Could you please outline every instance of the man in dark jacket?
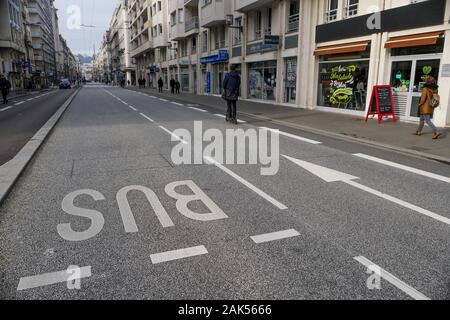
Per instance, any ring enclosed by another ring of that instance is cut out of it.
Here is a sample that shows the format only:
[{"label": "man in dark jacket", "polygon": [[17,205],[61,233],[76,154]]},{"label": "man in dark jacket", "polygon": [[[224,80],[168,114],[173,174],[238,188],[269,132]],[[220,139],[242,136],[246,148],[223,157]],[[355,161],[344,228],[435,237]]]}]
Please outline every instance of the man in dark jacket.
[{"label": "man in dark jacket", "polygon": [[230,68],[231,72],[226,75],[223,84],[223,97],[227,102],[227,112],[226,121],[233,122],[231,123],[237,124],[237,101],[240,93],[240,89],[241,81],[240,76],[236,69],[235,65],[231,65]]},{"label": "man in dark jacket", "polygon": [[171,92],[173,95],[175,92],[175,81],[173,77],[172,77],[169,84],[170,84]]},{"label": "man in dark jacket", "polygon": [[161,77],[160,77],[158,81],[158,89],[161,94],[163,91],[164,82],[163,81]]},{"label": "man in dark jacket", "polygon": [[9,93],[9,91],[11,87],[10,81],[6,79],[3,74],[0,74],[0,90],[2,94],[3,100],[3,104],[7,104],[8,102],[7,97]]}]

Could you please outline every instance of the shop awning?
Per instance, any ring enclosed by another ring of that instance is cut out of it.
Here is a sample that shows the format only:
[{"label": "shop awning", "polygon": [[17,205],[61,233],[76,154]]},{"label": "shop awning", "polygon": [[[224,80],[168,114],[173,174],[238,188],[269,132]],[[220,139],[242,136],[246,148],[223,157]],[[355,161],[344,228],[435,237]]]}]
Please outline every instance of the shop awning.
[{"label": "shop awning", "polygon": [[385,48],[393,48],[410,47],[415,46],[432,45],[436,45],[438,38],[443,34],[442,30],[437,32],[426,33],[411,35],[406,36],[394,37],[389,38],[385,44]]},{"label": "shop awning", "polygon": [[365,51],[369,45],[370,41],[362,41],[358,42],[348,43],[343,44],[327,46],[317,47],[317,48],[314,52],[315,57],[316,56],[345,53],[358,52]]}]

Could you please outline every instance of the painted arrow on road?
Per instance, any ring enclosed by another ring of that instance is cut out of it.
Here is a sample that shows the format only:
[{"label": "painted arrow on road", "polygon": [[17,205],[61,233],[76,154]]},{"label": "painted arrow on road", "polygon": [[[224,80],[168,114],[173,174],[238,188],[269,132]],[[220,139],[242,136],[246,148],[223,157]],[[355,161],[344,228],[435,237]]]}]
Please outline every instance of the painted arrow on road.
[{"label": "painted arrow on road", "polygon": [[287,159],[313,174],[318,177],[327,182],[342,182],[364,191],[386,200],[434,219],[447,224],[450,225],[450,219],[440,215],[402,200],[383,193],[379,191],[363,185],[354,181],[359,178],[342,172],[331,169],[308,162],[304,161],[284,155],[282,156]]}]

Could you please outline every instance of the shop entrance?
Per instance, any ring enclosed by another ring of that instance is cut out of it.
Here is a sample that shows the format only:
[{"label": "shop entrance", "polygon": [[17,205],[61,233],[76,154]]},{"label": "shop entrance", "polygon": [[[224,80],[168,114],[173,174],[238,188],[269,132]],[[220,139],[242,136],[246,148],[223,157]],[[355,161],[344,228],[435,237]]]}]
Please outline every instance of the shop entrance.
[{"label": "shop entrance", "polygon": [[393,91],[396,116],[403,120],[418,121],[418,112],[422,89],[425,82],[425,77],[429,75],[438,79],[440,69],[441,55],[432,54],[434,55],[401,56],[391,58],[391,68],[390,83],[393,87]]}]

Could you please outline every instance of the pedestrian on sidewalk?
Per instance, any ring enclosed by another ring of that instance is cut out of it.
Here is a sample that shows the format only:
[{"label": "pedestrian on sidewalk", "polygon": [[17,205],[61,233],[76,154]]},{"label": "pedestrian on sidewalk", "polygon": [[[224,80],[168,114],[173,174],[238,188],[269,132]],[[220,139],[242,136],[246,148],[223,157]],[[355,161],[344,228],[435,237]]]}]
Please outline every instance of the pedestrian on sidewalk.
[{"label": "pedestrian on sidewalk", "polygon": [[226,121],[231,123],[237,124],[237,103],[240,91],[241,79],[239,74],[236,70],[236,66],[231,64],[230,68],[230,72],[226,74],[225,78],[223,82],[223,89],[222,98],[227,101],[227,110]]},{"label": "pedestrian on sidewalk", "polygon": [[172,77],[169,84],[170,84],[171,92],[173,95],[175,92],[175,81],[173,77]]},{"label": "pedestrian on sidewalk", "polygon": [[175,84],[176,94],[180,94],[180,89],[181,85],[178,79],[176,79]]},{"label": "pedestrian on sidewalk", "polygon": [[421,136],[422,132],[425,122],[432,129],[434,134],[433,137],[434,140],[438,139],[442,134],[437,131],[437,129],[431,120],[435,108],[439,106],[440,102],[439,101],[438,89],[439,87],[436,82],[435,78],[431,76],[427,76],[425,85],[422,91],[422,95],[420,100],[419,107],[420,122],[419,127],[415,134]]},{"label": "pedestrian on sidewalk", "polygon": [[160,77],[158,81],[158,90],[161,94],[163,91],[163,89],[164,83],[161,77]]},{"label": "pedestrian on sidewalk", "polygon": [[5,78],[3,74],[0,74],[0,90],[2,94],[3,100],[3,104],[7,104],[8,102],[7,98],[11,87],[11,84],[9,80]]}]

